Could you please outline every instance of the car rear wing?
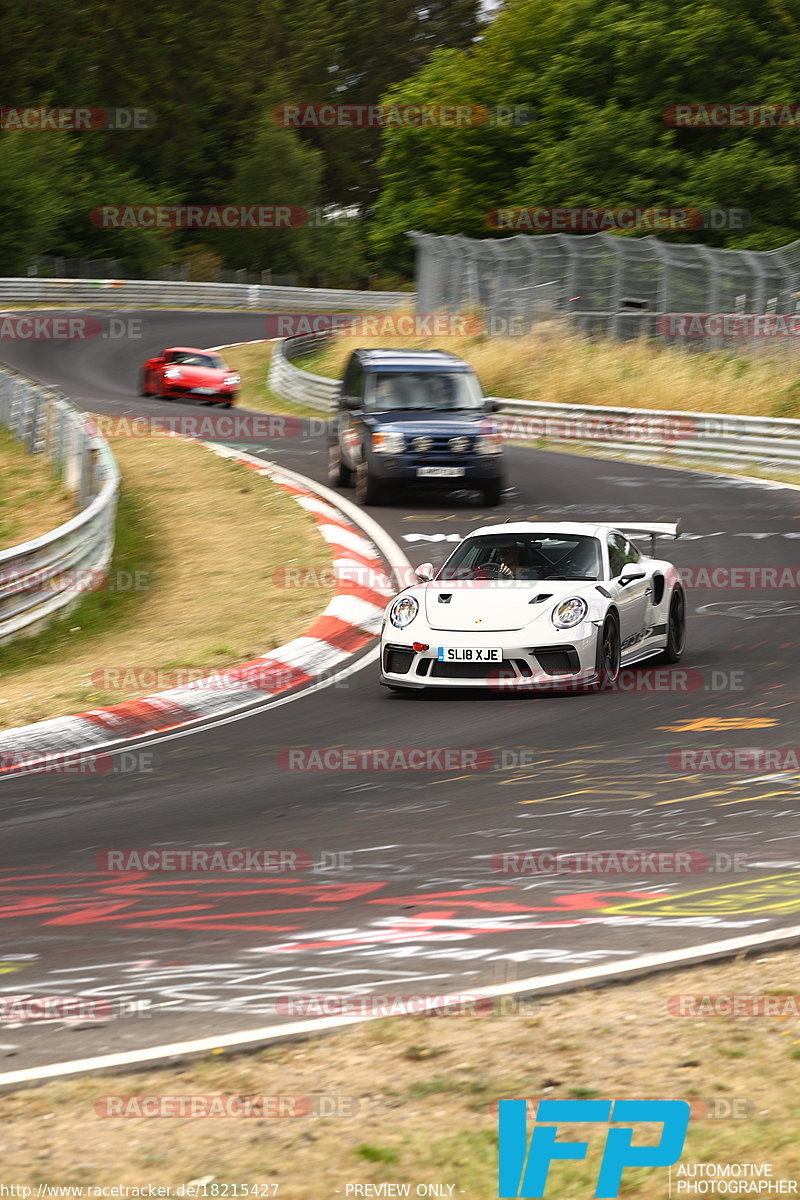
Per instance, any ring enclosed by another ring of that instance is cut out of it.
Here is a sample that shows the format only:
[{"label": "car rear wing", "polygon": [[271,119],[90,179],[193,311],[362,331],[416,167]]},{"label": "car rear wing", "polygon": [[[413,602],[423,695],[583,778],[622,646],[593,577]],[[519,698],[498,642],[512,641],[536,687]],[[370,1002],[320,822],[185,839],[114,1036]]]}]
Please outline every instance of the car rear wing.
[{"label": "car rear wing", "polygon": [[650,556],[655,558],[656,548],[656,540],[658,536],[668,537],[678,539],[682,531],[680,519],[674,523],[621,523],[616,526],[621,532],[637,537],[649,536],[651,540]]}]

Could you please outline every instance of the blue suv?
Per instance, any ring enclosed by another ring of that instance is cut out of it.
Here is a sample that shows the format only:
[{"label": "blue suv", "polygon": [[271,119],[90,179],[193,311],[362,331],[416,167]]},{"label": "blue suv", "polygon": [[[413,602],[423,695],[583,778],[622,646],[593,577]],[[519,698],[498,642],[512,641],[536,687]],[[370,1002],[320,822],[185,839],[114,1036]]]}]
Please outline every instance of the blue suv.
[{"label": "blue suv", "polygon": [[328,464],[330,481],[335,487],[355,484],[357,501],[362,504],[379,504],[390,490],[422,485],[441,489],[468,488],[481,491],[488,506],[501,504],[504,481],[502,436],[490,415],[499,408],[495,401],[486,399],[471,365],[444,351],[356,349],[349,359],[337,399],[334,419],[329,426]]}]

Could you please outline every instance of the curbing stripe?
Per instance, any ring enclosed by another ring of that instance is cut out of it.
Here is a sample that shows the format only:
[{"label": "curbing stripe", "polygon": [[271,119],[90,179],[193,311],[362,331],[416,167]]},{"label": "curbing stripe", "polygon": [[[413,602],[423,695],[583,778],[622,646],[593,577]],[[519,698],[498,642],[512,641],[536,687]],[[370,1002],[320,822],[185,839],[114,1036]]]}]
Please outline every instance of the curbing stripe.
[{"label": "curbing stripe", "polygon": [[[27,770],[53,761],[146,735],[182,728],[205,718],[239,710],[268,695],[275,695],[308,683],[365,647],[379,631],[382,611],[394,591],[385,562],[393,575],[407,567],[407,560],[384,531],[347,501],[347,511],[341,511],[336,494],[323,487],[319,496],[313,481],[260,459],[225,446],[202,442],[212,453],[253,470],[280,486],[314,518],[319,532],[329,547],[337,588],[330,602],[303,636],[252,661],[178,687],[119,704],[0,731],[0,775]],[[371,587],[354,586],[349,577],[354,571],[369,569]],[[384,555],[367,535],[377,529]]]}]

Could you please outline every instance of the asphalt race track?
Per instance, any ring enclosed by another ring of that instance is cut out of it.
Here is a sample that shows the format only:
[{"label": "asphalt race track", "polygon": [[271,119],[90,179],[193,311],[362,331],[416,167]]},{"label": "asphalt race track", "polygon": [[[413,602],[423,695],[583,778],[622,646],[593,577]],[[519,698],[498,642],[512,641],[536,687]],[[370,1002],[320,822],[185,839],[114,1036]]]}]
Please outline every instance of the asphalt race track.
[{"label": "asphalt race track", "polygon": [[[153,770],[95,778],[48,773],[0,779],[0,998],[25,993],[149,1002],[146,1015],[85,1026],[0,1026],[0,1074],[27,1066],[287,1022],[286,994],[347,991],[392,994],[450,993],[582,967],[623,965],[641,955],[775,930],[797,924],[800,774],[792,770],[686,771],[674,761],[679,749],[798,746],[800,601],[794,588],[703,588],[689,593],[689,643],[679,674],[645,665],[627,672],[625,688],[594,695],[391,694],[378,686],[374,660],[336,683],[226,723],[148,741]],[[481,510],[469,496],[409,498],[408,507],[370,509],[414,563],[442,560],[455,540],[477,525],[505,517],[664,521],[681,516],[688,537],[659,547],[685,567],[798,567],[800,491],[700,474],[519,448],[509,451],[511,485],[501,510]],[[238,313],[124,312],[142,322],[142,338],[0,343],[0,360],[58,387],[89,411],[124,415],[172,412],[179,406],[136,396],[138,364],[170,344],[219,345],[262,337],[264,316]],[[290,874],[116,875],[95,868],[99,851],[157,846],[306,849],[325,868]],[[279,764],[279,751],[296,746],[482,749],[492,751],[494,767],[483,771],[288,771]],[[496,870],[498,853],[527,851],[592,851],[691,852],[694,873],[510,874]],[[325,440],[294,433],[250,450],[324,482]]]}]

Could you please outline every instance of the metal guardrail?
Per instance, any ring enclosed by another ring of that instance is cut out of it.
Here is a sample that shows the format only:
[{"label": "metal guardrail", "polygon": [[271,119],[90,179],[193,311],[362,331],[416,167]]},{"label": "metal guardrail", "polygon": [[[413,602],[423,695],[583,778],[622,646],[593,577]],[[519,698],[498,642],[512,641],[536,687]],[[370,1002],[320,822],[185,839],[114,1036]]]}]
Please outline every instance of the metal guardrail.
[{"label": "metal guardrail", "polygon": [[[584,446],[600,443],[621,453],[658,452],[678,457],[741,460],[800,465],[800,420],[754,417],[729,414],[567,405],[495,397],[501,408],[497,418],[509,441],[571,442]],[[319,344],[320,334],[290,339],[276,343],[269,371],[268,384],[279,396],[328,412],[338,391],[338,381],[306,372],[295,366],[292,360],[305,354]]]},{"label": "metal guardrail", "polygon": [[389,292],[235,284],[198,283],[175,281],[49,279],[33,278],[0,278],[0,306],[50,305],[161,308],[233,308],[293,311],[300,312],[354,310],[389,311],[400,305],[413,306],[416,297],[413,292]]},{"label": "metal guardrail", "polygon": [[269,387],[279,396],[314,409],[325,412],[331,411],[339,386],[337,380],[304,371],[294,366],[291,360],[311,352],[328,338],[324,333],[285,339],[276,343],[270,363],[267,382]]},{"label": "metal guardrail", "polygon": [[0,643],[23,633],[31,634],[65,611],[85,593],[102,585],[113,551],[119,470],[106,440],[95,433],[89,421],[61,395],[0,364],[0,422],[31,453],[46,453],[51,459],[66,489],[76,494],[78,514],[55,529],[35,539],[0,551]]}]

